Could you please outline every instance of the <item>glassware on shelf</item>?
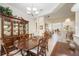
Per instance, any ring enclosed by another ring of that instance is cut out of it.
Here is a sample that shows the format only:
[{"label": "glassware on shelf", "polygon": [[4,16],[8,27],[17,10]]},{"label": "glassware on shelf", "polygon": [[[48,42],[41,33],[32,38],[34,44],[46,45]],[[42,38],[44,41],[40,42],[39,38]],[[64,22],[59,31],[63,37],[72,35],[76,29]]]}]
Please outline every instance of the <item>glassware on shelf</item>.
[{"label": "glassware on shelf", "polygon": [[25,30],[28,35],[29,29],[29,27],[27,23],[25,26]]},{"label": "glassware on shelf", "polygon": [[23,34],[23,30],[24,32],[23,28],[23,24],[20,24],[20,34]]},{"label": "glassware on shelf", "polygon": [[0,39],[2,37],[1,32],[1,17],[0,20]]},{"label": "glassware on shelf", "polygon": [[16,22],[14,22],[13,27],[13,35],[18,35],[18,23]]},{"label": "glassware on shelf", "polygon": [[11,22],[10,21],[6,21],[5,19],[4,23],[4,27],[3,25],[4,31],[4,36],[10,36],[11,34]]}]

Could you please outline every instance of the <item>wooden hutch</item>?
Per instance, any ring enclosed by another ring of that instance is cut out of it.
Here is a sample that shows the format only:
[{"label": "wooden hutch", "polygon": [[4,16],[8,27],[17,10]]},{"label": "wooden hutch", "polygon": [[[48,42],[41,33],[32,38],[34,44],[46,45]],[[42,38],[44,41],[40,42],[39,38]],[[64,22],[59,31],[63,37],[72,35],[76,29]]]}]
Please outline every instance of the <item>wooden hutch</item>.
[{"label": "wooden hutch", "polygon": [[[3,15],[0,14],[0,38],[3,43],[4,46],[7,51],[6,53],[8,53],[13,50],[17,48],[14,48],[14,41],[19,40],[21,39],[19,39],[21,35],[25,35],[27,38],[28,40],[29,35],[28,37],[29,30],[28,26],[29,28],[28,24],[29,26],[29,22],[21,18],[22,19],[11,17],[10,17]],[[3,47],[1,47],[1,51],[2,55],[5,54]]]}]

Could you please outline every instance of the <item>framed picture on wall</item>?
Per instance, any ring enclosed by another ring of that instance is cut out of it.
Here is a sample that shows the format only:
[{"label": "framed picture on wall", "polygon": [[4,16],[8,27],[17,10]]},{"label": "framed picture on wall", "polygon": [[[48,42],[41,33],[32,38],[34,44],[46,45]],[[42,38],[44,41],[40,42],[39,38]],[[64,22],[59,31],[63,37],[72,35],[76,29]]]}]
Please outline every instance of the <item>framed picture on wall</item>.
[{"label": "framed picture on wall", "polygon": [[43,30],[43,25],[40,25],[40,30]]}]

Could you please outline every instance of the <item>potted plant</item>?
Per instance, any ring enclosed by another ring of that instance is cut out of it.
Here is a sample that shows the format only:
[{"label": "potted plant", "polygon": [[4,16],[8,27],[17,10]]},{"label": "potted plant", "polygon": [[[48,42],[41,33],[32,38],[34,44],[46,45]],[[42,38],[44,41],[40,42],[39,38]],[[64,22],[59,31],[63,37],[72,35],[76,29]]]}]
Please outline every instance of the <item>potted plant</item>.
[{"label": "potted plant", "polygon": [[0,6],[0,13],[3,14],[5,10],[6,9],[2,6]]},{"label": "potted plant", "polygon": [[4,15],[8,16],[12,16],[12,10],[8,7],[6,7],[4,13]]},{"label": "potted plant", "polygon": [[12,10],[8,7],[4,8],[6,7],[0,6],[0,13],[7,16],[12,16]]}]

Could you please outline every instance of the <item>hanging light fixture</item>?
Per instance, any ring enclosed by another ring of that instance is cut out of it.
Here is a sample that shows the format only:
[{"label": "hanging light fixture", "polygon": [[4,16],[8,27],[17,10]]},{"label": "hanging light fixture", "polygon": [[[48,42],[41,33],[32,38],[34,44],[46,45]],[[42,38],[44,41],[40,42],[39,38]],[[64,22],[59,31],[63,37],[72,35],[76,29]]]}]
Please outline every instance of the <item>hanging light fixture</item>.
[{"label": "hanging light fixture", "polygon": [[27,15],[34,17],[35,17],[39,14],[39,10],[35,7],[34,7],[33,3],[31,7],[26,7],[26,11]]},{"label": "hanging light fixture", "polygon": [[33,11],[37,11],[37,8],[33,8]]},{"label": "hanging light fixture", "polygon": [[29,7],[26,8],[28,9],[26,10],[31,11],[31,8]]}]

